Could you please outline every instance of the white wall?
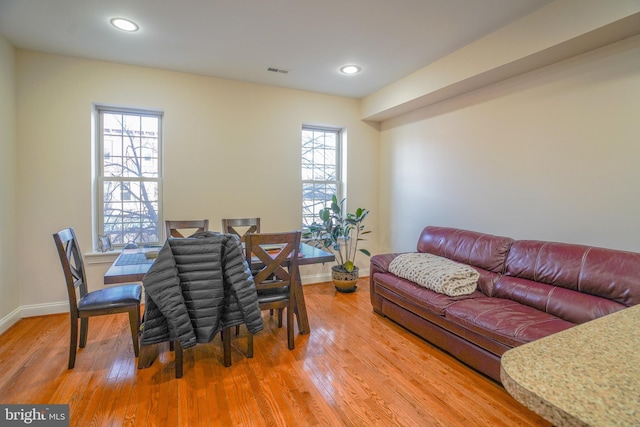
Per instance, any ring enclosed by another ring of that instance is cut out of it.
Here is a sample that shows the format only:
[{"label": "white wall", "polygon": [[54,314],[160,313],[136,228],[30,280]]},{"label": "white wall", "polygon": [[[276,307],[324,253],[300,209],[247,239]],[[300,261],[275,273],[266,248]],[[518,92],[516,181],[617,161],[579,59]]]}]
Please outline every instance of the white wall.
[{"label": "white wall", "polygon": [[381,127],[380,210],[381,246],[388,250],[414,250],[419,232],[426,225],[452,226],[525,239],[540,239],[581,243],[636,251],[640,251],[640,85],[640,37],[636,36],[617,43],[384,122]]},{"label": "white wall", "polygon": [[16,170],[15,166],[16,156],[16,130],[15,122],[16,118],[15,103],[15,57],[14,48],[0,36],[0,296],[0,333],[6,329],[5,325],[10,324],[18,318],[19,296],[17,283],[18,275],[16,249],[17,251],[15,226],[16,222]]},{"label": "white wall", "polygon": [[[91,136],[90,120],[93,102],[164,110],[164,215],[166,219],[209,218],[212,230],[219,230],[221,217],[260,216],[264,231],[280,231],[301,228],[300,133],[302,122],[345,126],[348,130],[348,196],[353,206],[376,207],[377,201],[378,129],[359,120],[359,100],[180,73],[17,50],[17,97],[19,234],[24,237],[18,243],[19,269],[30,273],[19,278],[20,304],[30,306],[66,300],[62,275],[51,234],[67,226],[75,226],[84,253],[91,250],[92,221],[91,214]],[[102,276],[108,264],[91,264],[88,269],[91,289],[102,288]],[[375,211],[371,216],[370,227],[376,228]],[[359,262],[368,269],[368,259],[363,257]],[[302,275],[325,274],[315,270]],[[317,268],[328,273],[329,265]]]}]

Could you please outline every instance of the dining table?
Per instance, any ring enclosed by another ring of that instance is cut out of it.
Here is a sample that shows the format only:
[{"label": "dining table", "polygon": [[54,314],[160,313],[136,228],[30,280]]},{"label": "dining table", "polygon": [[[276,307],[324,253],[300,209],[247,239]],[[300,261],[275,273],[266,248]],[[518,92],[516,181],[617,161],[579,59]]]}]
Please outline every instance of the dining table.
[{"label": "dining table", "polygon": [[[140,282],[152,266],[160,247],[123,249],[104,275],[104,285],[132,282]],[[297,321],[299,333],[303,335],[310,333],[310,329],[300,274],[299,270],[296,275],[296,281],[292,289],[292,295],[295,301],[295,309],[294,313]],[[336,259],[332,253],[305,243],[300,243],[298,266],[332,262]],[[139,362],[139,368],[148,367],[153,360],[150,356],[143,357],[142,352]],[[251,267],[261,267],[260,263],[256,260]]]}]

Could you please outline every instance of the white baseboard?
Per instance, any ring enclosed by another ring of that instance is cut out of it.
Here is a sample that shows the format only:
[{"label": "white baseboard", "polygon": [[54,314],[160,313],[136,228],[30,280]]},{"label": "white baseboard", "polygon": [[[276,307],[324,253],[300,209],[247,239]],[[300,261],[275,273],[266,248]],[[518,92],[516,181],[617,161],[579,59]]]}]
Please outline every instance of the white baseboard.
[{"label": "white baseboard", "polygon": [[44,304],[40,304],[24,305],[15,309],[0,320],[0,335],[6,331],[22,318],[27,317],[43,316],[49,314],[69,313],[69,301],[63,301],[61,302],[55,302]]},{"label": "white baseboard", "polygon": [[7,330],[17,322],[17,321],[21,319],[20,313],[22,309],[17,308],[0,320],[0,334],[4,333]]},{"label": "white baseboard", "polygon": [[331,281],[331,274],[329,273],[324,273],[320,274],[301,276],[301,281],[303,285],[319,283]]},{"label": "white baseboard", "polygon": [[65,301],[63,302],[59,302],[40,304],[36,304],[18,307],[6,316],[0,320],[0,334],[2,334],[22,318],[39,316],[43,315],[65,313],[69,313],[69,303]]},{"label": "white baseboard", "polygon": [[[302,284],[305,285],[318,283],[331,282],[332,278],[331,277],[331,273],[324,273],[320,274],[302,276],[301,279]],[[365,277],[369,275],[369,269],[364,269],[360,268],[360,276]]]},{"label": "white baseboard", "polygon": [[69,311],[69,304],[67,300],[62,302],[46,303],[40,304],[36,304],[25,306],[20,307],[20,318],[32,317],[51,314],[68,313]]}]

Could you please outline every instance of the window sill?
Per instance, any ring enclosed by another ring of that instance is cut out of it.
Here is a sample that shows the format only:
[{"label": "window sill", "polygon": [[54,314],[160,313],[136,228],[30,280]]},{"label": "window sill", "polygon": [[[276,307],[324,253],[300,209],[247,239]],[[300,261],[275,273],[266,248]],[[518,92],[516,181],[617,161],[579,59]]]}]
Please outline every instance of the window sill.
[{"label": "window sill", "polygon": [[85,261],[87,265],[102,264],[112,264],[118,256],[122,250],[118,249],[114,250],[105,252],[89,252],[84,254]]}]

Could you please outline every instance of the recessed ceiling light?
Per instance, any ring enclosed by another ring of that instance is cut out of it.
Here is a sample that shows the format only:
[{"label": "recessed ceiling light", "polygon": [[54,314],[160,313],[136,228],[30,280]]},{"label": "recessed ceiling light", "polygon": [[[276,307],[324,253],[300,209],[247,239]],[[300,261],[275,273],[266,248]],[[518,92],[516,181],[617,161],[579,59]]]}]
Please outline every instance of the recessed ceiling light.
[{"label": "recessed ceiling light", "polygon": [[130,20],[123,18],[112,18],[110,22],[115,27],[121,30],[129,32],[134,32],[138,30],[139,26],[134,22]]},{"label": "recessed ceiling light", "polygon": [[354,65],[346,65],[342,67],[341,66],[340,70],[342,73],[350,75],[359,73],[361,71],[361,67]]}]

